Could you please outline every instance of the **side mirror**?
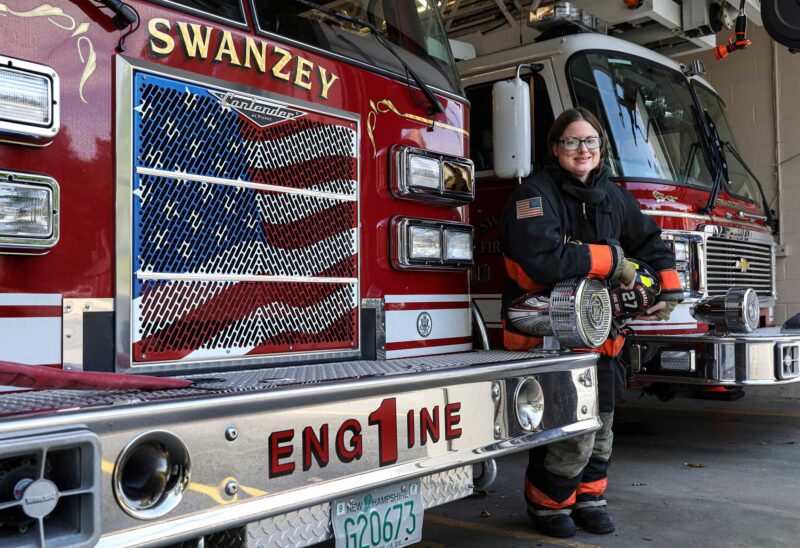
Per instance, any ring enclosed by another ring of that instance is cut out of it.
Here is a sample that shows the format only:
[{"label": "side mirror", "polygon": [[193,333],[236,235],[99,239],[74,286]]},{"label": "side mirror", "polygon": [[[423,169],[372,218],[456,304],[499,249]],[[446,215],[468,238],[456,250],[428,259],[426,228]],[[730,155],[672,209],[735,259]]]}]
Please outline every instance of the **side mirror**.
[{"label": "side mirror", "polygon": [[493,151],[494,171],[499,178],[519,178],[529,176],[531,169],[531,105],[529,85],[519,77],[510,80],[497,82],[493,87]]}]

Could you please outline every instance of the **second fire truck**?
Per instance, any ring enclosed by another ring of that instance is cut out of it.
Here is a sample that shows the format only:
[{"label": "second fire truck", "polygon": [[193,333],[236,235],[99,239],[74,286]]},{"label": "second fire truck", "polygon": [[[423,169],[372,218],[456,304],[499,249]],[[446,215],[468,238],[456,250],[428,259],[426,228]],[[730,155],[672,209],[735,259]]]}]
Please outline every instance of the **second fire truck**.
[{"label": "second fire truck", "polygon": [[[773,308],[776,302],[774,224],[760,185],[738,153],[726,119],[724,103],[696,65],[687,67],[643,47],[602,33],[555,33],[564,35],[464,61],[459,66],[471,105],[471,155],[476,169],[478,197],[472,207],[472,219],[477,231],[473,288],[496,347],[502,346],[500,300],[505,274],[500,248],[498,222],[506,198],[518,181],[513,169],[498,177],[494,163],[499,136],[503,136],[504,157],[530,158],[534,171],[547,163],[547,133],[555,117],[566,108],[585,107],[599,116],[607,132],[608,163],[613,180],[633,193],[644,213],[651,216],[663,230],[663,237],[673,250],[685,297],[668,322],[632,321],[626,326],[629,331],[625,353],[638,383],[665,400],[674,396],[679,385],[693,385],[737,396],[743,386],[783,384],[800,381],[800,339],[773,326]],[[495,109],[490,108],[494,83],[514,78],[517,73],[526,86],[515,100],[531,102],[529,119],[503,113],[513,106],[495,101]],[[509,123],[497,125],[498,115]]]}]

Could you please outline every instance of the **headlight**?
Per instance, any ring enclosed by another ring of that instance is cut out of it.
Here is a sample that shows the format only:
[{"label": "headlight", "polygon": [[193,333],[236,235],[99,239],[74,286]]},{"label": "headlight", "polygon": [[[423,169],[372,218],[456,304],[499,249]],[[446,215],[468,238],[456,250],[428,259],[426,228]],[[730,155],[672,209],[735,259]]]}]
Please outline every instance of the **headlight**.
[{"label": "headlight", "polygon": [[13,137],[32,138],[51,138],[59,131],[59,80],[54,70],[46,66],[0,56],[0,133]]},{"label": "headlight", "polygon": [[472,231],[468,232],[456,229],[445,229],[444,233],[446,242],[446,252],[445,259],[452,261],[461,261],[472,262],[473,258],[473,250]]},{"label": "headlight", "polygon": [[408,249],[409,257],[415,260],[434,259],[441,260],[442,256],[441,231],[440,228],[424,226],[410,226],[408,229],[409,234]]},{"label": "headlight", "polygon": [[408,161],[407,182],[410,187],[414,188],[439,190],[441,175],[441,164],[437,159],[416,155],[410,155]]},{"label": "headlight", "polygon": [[474,198],[474,167],[469,159],[446,155],[406,146],[393,148],[393,161],[392,194],[398,198],[447,205],[461,205],[471,202]]},{"label": "headlight", "polygon": [[57,242],[59,234],[58,218],[59,194],[57,183],[51,178],[27,174],[0,171],[0,251],[7,250],[16,253],[31,253],[44,252]]},{"label": "headlight", "polygon": [[474,230],[469,224],[403,217],[392,218],[391,241],[392,265],[398,269],[416,269],[461,270],[469,268],[473,263],[473,252]]},{"label": "headlight", "polygon": [[680,282],[682,287],[685,292],[691,289],[691,271],[687,268],[677,271]]},{"label": "headlight", "polygon": [[676,241],[673,244],[673,250],[675,257],[676,262],[681,262],[689,260],[688,251],[688,243],[684,242]]},{"label": "headlight", "polygon": [[700,235],[681,233],[673,233],[668,231],[662,234],[666,244],[673,252],[675,257],[676,269],[680,282],[684,291],[695,291],[698,289],[695,275],[697,267],[695,258],[698,244],[703,240]]},{"label": "headlight", "polygon": [[52,192],[49,188],[32,186],[0,183],[0,235],[13,237],[47,238],[52,232]]}]

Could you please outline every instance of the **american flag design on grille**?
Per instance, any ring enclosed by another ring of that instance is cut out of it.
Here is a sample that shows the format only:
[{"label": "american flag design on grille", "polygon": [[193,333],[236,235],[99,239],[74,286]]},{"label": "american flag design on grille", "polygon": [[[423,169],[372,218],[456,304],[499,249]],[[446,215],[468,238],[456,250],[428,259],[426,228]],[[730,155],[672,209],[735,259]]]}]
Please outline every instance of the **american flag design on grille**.
[{"label": "american flag design on grille", "polygon": [[222,359],[252,355],[353,349],[357,347],[358,213],[357,123],[351,120],[282,104],[297,116],[261,127],[218,99],[226,91],[139,72],[134,78],[134,130],[132,304],[132,352],[134,364],[164,361]]},{"label": "american flag design on grille", "polygon": [[541,197],[536,197],[532,198],[527,198],[516,201],[516,219],[522,219],[543,216],[542,202]]}]

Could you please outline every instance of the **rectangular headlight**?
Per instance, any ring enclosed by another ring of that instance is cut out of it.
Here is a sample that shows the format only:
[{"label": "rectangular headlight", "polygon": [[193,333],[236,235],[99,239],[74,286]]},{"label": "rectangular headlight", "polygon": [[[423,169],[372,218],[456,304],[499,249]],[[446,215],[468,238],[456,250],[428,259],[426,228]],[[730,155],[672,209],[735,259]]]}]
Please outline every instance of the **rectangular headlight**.
[{"label": "rectangular headlight", "polygon": [[409,257],[412,259],[442,259],[441,231],[439,228],[435,228],[423,226],[409,226]]},{"label": "rectangular headlight", "polygon": [[446,250],[445,259],[449,261],[460,261],[471,262],[473,259],[473,237],[472,232],[468,232],[454,229],[445,229],[445,234]]},{"label": "rectangular headlight", "polygon": [[52,195],[51,190],[43,187],[32,187],[24,185],[7,184],[3,183],[0,187],[0,236],[44,238],[49,236],[52,232]]},{"label": "rectangular headlight", "polygon": [[47,125],[51,122],[50,93],[50,81],[44,76],[26,73],[3,67],[0,71],[0,119],[7,121],[36,125]]},{"label": "rectangular headlight", "polygon": [[0,252],[7,249],[14,253],[30,253],[45,252],[57,242],[59,234],[58,219],[59,195],[57,183],[51,178],[35,175],[0,171],[0,225]]},{"label": "rectangular headlight", "polygon": [[46,66],[0,56],[0,133],[27,138],[51,138],[59,131],[59,101],[58,78],[54,70]]},{"label": "rectangular headlight", "polygon": [[409,155],[407,179],[409,186],[423,188],[438,190],[440,186],[441,172],[441,165],[437,159],[416,155]]},{"label": "rectangular headlight", "polygon": [[673,246],[673,250],[675,257],[676,262],[688,261],[688,242],[674,241]]},{"label": "rectangular headlight", "polygon": [[688,268],[683,270],[679,269],[677,270],[678,276],[683,290],[686,291],[691,289],[691,272]]},{"label": "rectangular headlight", "polygon": [[393,169],[391,190],[395,197],[414,201],[456,206],[470,203],[474,198],[474,166],[469,159],[434,152],[406,146],[393,148]]}]

